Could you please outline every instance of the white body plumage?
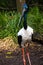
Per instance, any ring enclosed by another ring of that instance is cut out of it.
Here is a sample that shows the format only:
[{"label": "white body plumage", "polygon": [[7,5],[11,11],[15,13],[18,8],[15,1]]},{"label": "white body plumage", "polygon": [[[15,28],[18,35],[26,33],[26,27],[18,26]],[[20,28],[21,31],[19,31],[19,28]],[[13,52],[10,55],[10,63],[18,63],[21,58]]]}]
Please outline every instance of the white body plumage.
[{"label": "white body plumage", "polygon": [[26,31],[24,28],[20,29],[20,30],[17,35],[18,37],[19,35],[22,36],[22,40],[21,44],[23,47],[22,43],[23,44],[27,41],[25,40],[31,41],[33,32],[33,29],[29,26],[28,25]]}]

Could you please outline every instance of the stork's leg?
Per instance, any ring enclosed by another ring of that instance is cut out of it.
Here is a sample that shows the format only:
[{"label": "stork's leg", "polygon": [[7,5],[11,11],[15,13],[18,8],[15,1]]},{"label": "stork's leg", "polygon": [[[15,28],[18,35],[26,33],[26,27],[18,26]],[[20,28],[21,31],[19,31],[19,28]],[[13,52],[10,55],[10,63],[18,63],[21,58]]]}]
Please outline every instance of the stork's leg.
[{"label": "stork's leg", "polygon": [[28,47],[26,47],[26,54],[28,58],[29,64],[30,65],[31,65],[30,56],[29,57]]},{"label": "stork's leg", "polygon": [[26,61],[25,57],[24,48],[22,48],[22,52],[23,60],[24,65],[26,65]]},{"label": "stork's leg", "polygon": [[24,52],[24,47],[23,49],[21,44],[22,40],[22,36],[20,34],[18,37],[18,43],[22,51],[23,61],[24,65],[26,65],[26,62]]}]

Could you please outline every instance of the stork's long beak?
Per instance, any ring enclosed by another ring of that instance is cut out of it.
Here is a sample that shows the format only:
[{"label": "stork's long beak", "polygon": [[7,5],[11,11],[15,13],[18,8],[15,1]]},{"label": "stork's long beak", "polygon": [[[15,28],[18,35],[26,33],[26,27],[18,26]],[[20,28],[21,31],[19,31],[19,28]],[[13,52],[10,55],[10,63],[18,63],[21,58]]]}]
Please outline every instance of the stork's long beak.
[{"label": "stork's long beak", "polygon": [[26,61],[25,57],[24,48],[20,49],[22,50],[22,54],[23,60],[24,65],[26,65]]}]

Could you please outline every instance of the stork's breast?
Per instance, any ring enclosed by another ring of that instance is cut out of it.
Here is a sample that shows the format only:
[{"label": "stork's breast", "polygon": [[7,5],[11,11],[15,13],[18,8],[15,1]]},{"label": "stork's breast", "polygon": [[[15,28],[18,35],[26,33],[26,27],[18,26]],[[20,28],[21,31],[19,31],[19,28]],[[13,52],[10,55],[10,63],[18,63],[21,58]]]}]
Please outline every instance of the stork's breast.
[{"label": "stork's breast", "polygon": [[31,35],[27,34],[24,34],[22,37],[23,40],[31,40]]}]

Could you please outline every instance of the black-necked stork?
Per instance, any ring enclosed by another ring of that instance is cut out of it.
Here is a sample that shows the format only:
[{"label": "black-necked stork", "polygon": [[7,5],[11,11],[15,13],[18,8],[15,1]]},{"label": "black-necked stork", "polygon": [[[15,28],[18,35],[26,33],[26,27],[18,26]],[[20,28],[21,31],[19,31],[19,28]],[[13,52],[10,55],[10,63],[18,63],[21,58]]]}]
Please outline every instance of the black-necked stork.
[{"label": "black-necked stork", "polygon": [[[25,43],[28,43],[32,40],[33,30],[30,26],[27,26],[27,17],[28,7],[26,3],[23,4],[23,9],[22,14],[19,21],[19,26],[22,19],[23,17],[24,19],[23,27],[24,26],[22,29],[20,29],[17,35],[18,37],[18,43],[20,47],[22,50],[23,59],[24,65],[26,65],[26,62],[24,54],[24,47]],[[30,61],[28,49],[26,48],[27,49],[26,54],[28,58],[29,62],[30,65],[31,65],[31,62]]]}]

